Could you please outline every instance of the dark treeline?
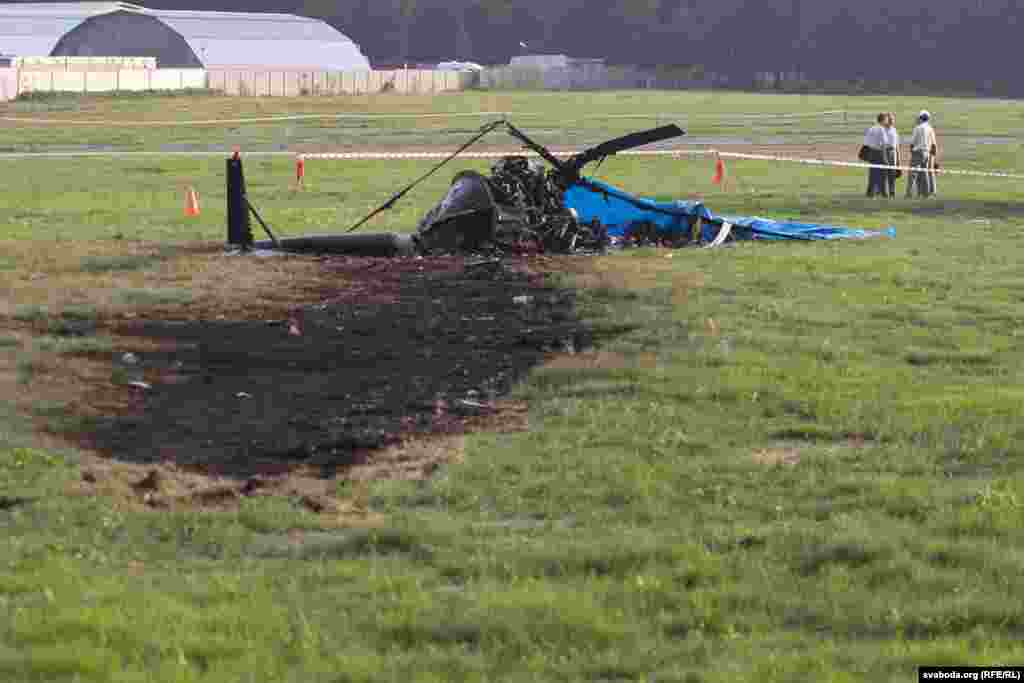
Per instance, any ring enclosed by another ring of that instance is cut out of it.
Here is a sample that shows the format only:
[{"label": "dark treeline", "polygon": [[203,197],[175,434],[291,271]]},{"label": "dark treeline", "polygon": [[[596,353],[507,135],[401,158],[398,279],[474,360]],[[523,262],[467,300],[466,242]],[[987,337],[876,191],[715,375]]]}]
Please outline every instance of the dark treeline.
[{"label": "dark treeline", "polygon": [[1013,52],[1024,20],[1024,2],[1016,0],[756,0],[291,0],[141,0],[141,4],[162,8],[292,12],[325,19],[354,39],[374,62],[426,62],[444,59],[466,59],[487,64],[507,63],[511,56],[522,52],[518,41],[526,41],[531,52],[562,53],[577,57],[604,57],[611,64],[666,65],[703,65],[706,69],[741,79],[757,72],[802,72],[812,79],[917,81],[972,85],[985,90],[987,83],[999,84],[1002,90],[1020,80]]}]

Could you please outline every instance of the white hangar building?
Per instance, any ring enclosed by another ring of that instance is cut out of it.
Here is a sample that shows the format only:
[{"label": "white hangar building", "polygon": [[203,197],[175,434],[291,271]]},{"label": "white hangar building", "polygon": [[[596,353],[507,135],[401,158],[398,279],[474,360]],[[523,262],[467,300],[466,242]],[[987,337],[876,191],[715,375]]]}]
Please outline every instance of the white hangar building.
[{"label": "white hangar building", "polygon": [[369,61],[355,42],[322,20],[289,14],[236,12],[155,10],[124,2],[43,3],[0,4],[0,54],[23,57],[155,57],[159,68],[271,67],[277,69],[355,70],[370,69]]}]

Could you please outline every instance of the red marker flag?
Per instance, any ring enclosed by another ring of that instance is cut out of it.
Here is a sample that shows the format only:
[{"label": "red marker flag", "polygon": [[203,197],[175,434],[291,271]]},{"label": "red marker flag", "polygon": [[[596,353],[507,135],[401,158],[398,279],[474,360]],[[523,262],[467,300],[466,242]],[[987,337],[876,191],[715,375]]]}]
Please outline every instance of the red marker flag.
[{"label": "red marker flag", "polygon": [[296,158],[296,180],[297,184],[303,184],[304,174],[305,174],[304,159],[301,155]]}]

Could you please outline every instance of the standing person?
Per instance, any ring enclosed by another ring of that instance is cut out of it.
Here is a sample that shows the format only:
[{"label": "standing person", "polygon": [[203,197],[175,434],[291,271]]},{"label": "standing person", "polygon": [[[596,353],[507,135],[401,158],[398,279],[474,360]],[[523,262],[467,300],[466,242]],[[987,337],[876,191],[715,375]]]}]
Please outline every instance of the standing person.
[{"label": "standing person", "polygon": [[[866,131],[863,144],[868,150],[866,162],[870,164],[884,164],[885,133],[883,125],[887,119],[887,113],[880,113],[877,117],[877,123]],[[874,197],[876,193],[886,197],[886,186],[882,169],[871,167],[868,171],[868,186],[866,194],[868,198]]]},{"label": "standing person", "polygon": [[937,149],[934,132],[929,122],[931,118],[930,113],[926,110],[922,110],[918,117],[918,125],[914,128],[910,142],[912,170],[908,177],[906,193],[906,197],[910,198],[915,187],[919,197],[929,197],[935,188],[931,179],[931,154],[933,147]]},{"label": "standing person", "polygon": [[[889,111],[883,124],[883,145],[884,164],[888,166],[898,166],[900,157],[899,150],[899,136],[895,126],[895,115]],[[891,168],[882,170],[884,183],[888,198],[895,198],[896,192],[896,180],[899,174],[898,170]]]},{"label": "standing person", "polygon": [[930,193],[933,197],[937,191],[937,170],[940,168],[938,159],[939,153],[936,134],[932,126],[932,143],[930,147],[930,154],[929,187]]}]

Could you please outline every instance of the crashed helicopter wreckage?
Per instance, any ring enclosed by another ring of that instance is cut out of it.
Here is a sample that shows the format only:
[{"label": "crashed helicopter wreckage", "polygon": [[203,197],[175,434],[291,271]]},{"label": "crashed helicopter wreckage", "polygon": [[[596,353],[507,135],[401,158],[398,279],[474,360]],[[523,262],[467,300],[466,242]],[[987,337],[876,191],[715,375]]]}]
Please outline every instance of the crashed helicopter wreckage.
[{"label": "crashed helicopter wreckage", "polygon": [[[756,217],[717,217],[700,202],[686,201],[661,202],[636,196],[608,184],[581,175],[583,166],[623,151],[684,135],[685,131],[672,124],[618,137],[562,160],[507,121],[501,120],[485,125],[477,135],[342,234],[315,235],[277,239],[247,198],[239,153],[227,160],[228,246],[239,248],[375,256],[394,256],[461,252],[465,253],[600,252],[610,246],[634,243],[718,246],[726,242],[745,239],[780,240],[859,239],[884,235],[895,236],[895,230],[872,231],[814,224],[782,222]],[[428,212],[411,235],[393,233],[351,234],[377,215],[389,209],[416,186],[497,127],[503,127],[541,160],[521,155],[501,156],[486,175],[471,170],[459,171],[441,202]],[[257,242],[253,240],[248,215],[253,214],[271,239]]]}]

